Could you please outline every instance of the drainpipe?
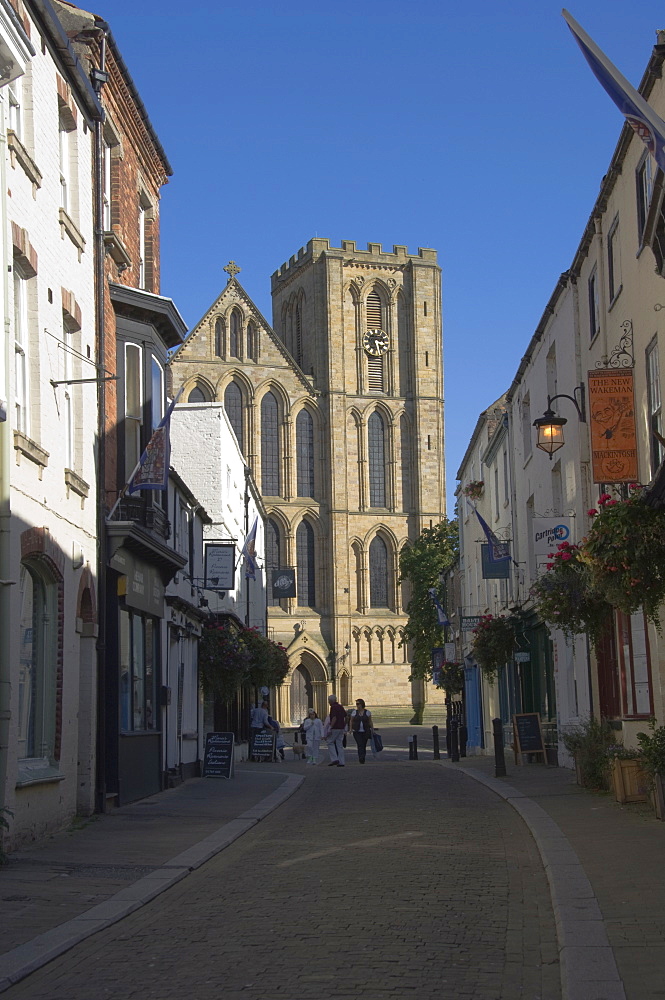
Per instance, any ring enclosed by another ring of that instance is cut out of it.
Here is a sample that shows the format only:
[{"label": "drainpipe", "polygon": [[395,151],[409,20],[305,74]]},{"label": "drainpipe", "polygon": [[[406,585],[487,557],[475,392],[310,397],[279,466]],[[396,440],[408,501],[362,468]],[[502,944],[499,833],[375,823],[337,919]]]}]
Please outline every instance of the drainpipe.
[{"label": "drainpipe", "polygon": [[[97,585],[98,607],[97,671],[96,791],[97,812],[106,812],[106,690],[107,574],[106,497],[106,383],[103,378],[106,369],[105,306],[105,258],[103,200],[103,116],[94,120],[94,251],[95,273],[95,302],[97,337],[97,360],[98,371],[97,394],[98,419],[97,436]],[[105,22],[96,22],[101,32],[99,69],[92,73],[93,86],[98,97],[105,81],[106,35],[108,28]]]},{"label": "drainpipe", "polygon": [[[11,577],[10,525],[11,521],[10,490],[10,433],[9,394],[10,324],[7,306],[8,298],[8,283],[6,234],[7,230],[6,200],[3,196],[0,200],[0,265],[2,269],[2,308],[0,312],[0,321],[3,325],[2,337],[3,363],[3,383],[0,387],[0,395],[7,403],[8,410],[0,424],[0,808],[5,807],[9,744],[11,680],[10,676],[10,599],[12,582]],[[0,104],[0,191],[6,191],[5,167],[6,155],[6,135],[4,127],[4,98]]]}]

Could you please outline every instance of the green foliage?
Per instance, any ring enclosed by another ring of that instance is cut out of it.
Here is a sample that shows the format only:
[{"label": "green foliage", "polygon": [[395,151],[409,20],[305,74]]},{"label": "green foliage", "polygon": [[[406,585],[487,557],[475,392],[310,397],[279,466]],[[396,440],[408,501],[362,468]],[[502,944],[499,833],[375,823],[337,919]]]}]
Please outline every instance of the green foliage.
[{"label": "green foliage", "polygon": [[204,628],[199,651],[199,661],[204,689],[222,702],[229,702],[239,688],[246,685],[259,686],[275,686],[283,681],[288,671],[288,657],[285,649],[264,636],[255,629],[248,629],[228,624]]},{"label": "green foliage", "polygon": [[446,691],[449,695],[458,694],[464,690],[464,670],[462,662],[444,662],[441,669],[441,679],[437,687]]},{"label": "green foliage", "polygon": [[485,615],[473,631],[473,653],[487,680],[493,681],[497,675],[500,668],[512,658],[515,645],[515,634],[512,617]]},{"label": "green foliage", "polygon": [[592,788],[608,790],[611,759],[609,748],[615,746],[615,734],[607,722],[590,716],[578,726],[562,732],[561,739],[568,752],[573,755],[580,770],[583,786]]},{"label": "green foliage", "polygon": [[643,488],[633,484],[630,497],[624,501],[616,500],[606,493],[599,498],[599,510],[588,511],[595,518],[583,548],[584,557],[588,559],[595,587],[610,604],[627,614],[631,614],[643,608],[648,619],[659,625],[659,608],[665,599],[665,512],[650,507],[643,500]]},{"label": "green foliage", "polygon": [[594,585],[591,568],[583,558],[581,548],[563,541],[557,547],[557,551],[550,554],[551,561],[547,565],[547,572],[541,576],[531,588],[531,594],[540,618],[554,628],[560,628],[569,636],[586,633],[594,643],[598,641],[611,621],[612,608]]},{"label": "green foliage", "polygon": [[637,738],[639,750],[639,756],[643,770],[653,779],[657,775],[665,776],[665,726],[656,727],[655,719],[651,719],[649,723],[650,735],[646,733],[638,733]]},{"label": "green foliage", "polygon": [[405,630],[405,640],[412,643],[412,679],[431,679],[431,649],[442,646],[444,640],[443,628],[438,625],[436,609],[428,592],[430,588],[435,588],[445,608],[445,594],[439,577],[454,564],[458,551],[458,522],[445,519],[438,524],[424,530],[411,547],[403,550],[400,559],[400,581],[409,581],[411,585],[411,598],[406,609],[409,617]]}]

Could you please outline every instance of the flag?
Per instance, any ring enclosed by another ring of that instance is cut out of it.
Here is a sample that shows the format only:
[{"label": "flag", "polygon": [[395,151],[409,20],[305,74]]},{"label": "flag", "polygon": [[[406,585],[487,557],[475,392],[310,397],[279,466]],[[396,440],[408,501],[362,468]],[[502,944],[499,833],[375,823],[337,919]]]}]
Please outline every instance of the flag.
[{"label": "flag", "polygon": [[182,387],[169,405],[163,418],[153,433],[126,487],[126,492],[132,494],[143,489],[166,490],[168,483],[168,479],[170,456],[170,420],[172,412],[182,392]]},{"label": "flag", "polygon": [[258,516],[257,516],[245,540],[241,555],[245,560],[245,578],[256,580],[256,555],[255,544],[258,521]]},{"label": "flag", "polygon": [[450,626],[450,622],[446,613],[439,600],[437,592],[435,588],[429,588],[428,592],[437,612],[438,625],[444,627]]},{"label": "flag", "polygon": [[632,86],[597,46],[570,14],[565,9],[561,12],[595,76],[625,117],[628,123],[643,141],[661,169],[665,170],[665,122],[654,111],[647,102]]},{"label": "flag", "polygon": [[501,541],[496,536],[485,521],[478,512],[476,508],[474,508],[475,513],[488,541],[488,559],[490,563],[506,561],[511,559],[509,542]]}]

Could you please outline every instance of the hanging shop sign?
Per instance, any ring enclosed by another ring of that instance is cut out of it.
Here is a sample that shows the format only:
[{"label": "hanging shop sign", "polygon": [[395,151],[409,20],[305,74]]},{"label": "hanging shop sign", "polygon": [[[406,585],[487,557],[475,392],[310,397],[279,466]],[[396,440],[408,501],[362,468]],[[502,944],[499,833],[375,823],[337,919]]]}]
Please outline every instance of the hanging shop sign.
[{"label": "hanging shop sign", "polygon": [[273,599],[290,598],[296,597],[296,580],[294,568],[284,568],[272,571],[272,593]]},{"label": "hanging shop sign", "polygon": [[481,545],[481,555],[482,579],[508,579],[510,575],[511,563],[511,559],[503,559],[499,561],[491,559],[490,546],[485,543]]},{"label": "hanging shop sign", "polygon": [[471,632],[479,625],[483,616],[479,615],[460,615],[460,627],[462,632]]},{"label": "hanging shop sign", "polygon": [[593,481],[602,484],[635,482],[638,478],[636,426],[634,400],[634,369],[610,370],[591,370],[588,374],[589,418],[591,441]]},{"label": "hanging shop sign", "polygon": [[227,591],[235,589],[235,543],[218,544],[207,543],[205,547],[205,589]]},{"label": "hanging shop sign", "polygon": [[533,542],[533,547],[538,574],[545,572],[547,564],[552,561],[550,553],[555,552],[558,545],[564,542],[573,543],[573,525],[574,519],[570,517],[561,517],[549,516],[547,517],[534,517],[531,521],[531,527]]}]

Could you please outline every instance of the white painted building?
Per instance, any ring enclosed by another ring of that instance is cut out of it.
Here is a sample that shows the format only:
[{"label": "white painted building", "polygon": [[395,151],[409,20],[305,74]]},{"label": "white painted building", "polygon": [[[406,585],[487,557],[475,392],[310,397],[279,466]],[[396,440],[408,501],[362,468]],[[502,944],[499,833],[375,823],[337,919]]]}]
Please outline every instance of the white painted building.
[{"label": "white painted building", "polygon": [[6,420],[0,424],[2,468],[2,604],[0,608],[0,673],[1,707],[0,805],[13,811],[10,845],[41,837],[61,827],[77,813],[90,813],[94,807],[95,753],[96,516],[95,437],[97,427],[93,242],[93,121],[102,111],[49,4],[25,3],[22,29],[4,1],[0,13],[0,32],[10,32],[22,73],[0,88],[0,188],[2,192],[2,326],[4,367],[0,395],[6,402]]}]

